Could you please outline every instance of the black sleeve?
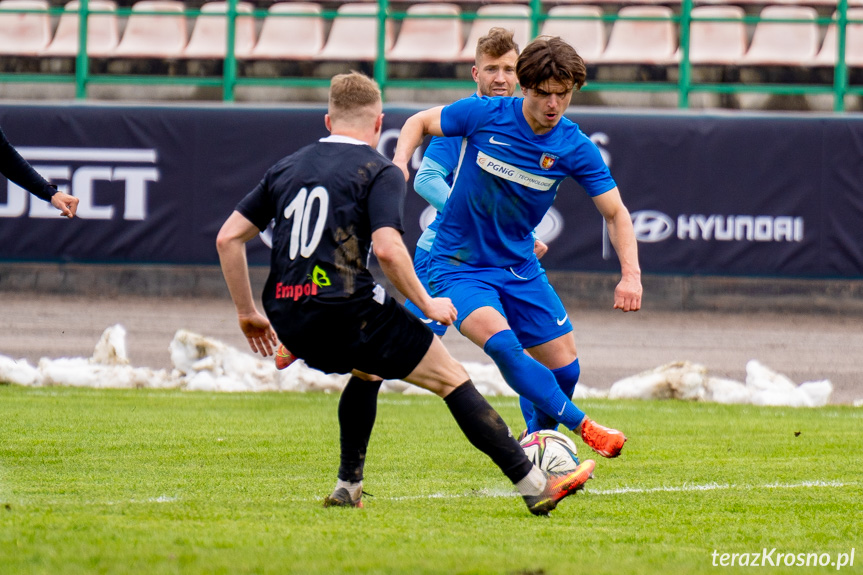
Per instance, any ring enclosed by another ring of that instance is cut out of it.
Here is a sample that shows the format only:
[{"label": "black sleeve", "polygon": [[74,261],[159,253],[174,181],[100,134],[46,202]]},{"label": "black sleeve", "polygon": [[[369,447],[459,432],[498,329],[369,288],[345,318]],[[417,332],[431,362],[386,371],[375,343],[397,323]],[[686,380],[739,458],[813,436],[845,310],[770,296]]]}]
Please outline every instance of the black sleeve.
[{"label": "black sleeve", "polygon": [[394,228],[403,233],[403,214],[406,185],[402,172],[394,164],[387,164],[370,185],[368,197],[368,212],[372,232],[383,227],[389,227]]},{"label": "black sleeve", "polygon": [[56,187],[49,183],[33,169],[31,165],[18,153],[8,140],[0,127],[0,171],[5,177],[39,198],[50,202],[51,198],[57,191]]},{"label": "black sleeve", "polygon": [[267,181],[269,177],[265,177],[253,190],[242,199],[236,207],[236,211],[240,213],[262,231],[266,229],[274,216],[274,210],[271,204]]}]

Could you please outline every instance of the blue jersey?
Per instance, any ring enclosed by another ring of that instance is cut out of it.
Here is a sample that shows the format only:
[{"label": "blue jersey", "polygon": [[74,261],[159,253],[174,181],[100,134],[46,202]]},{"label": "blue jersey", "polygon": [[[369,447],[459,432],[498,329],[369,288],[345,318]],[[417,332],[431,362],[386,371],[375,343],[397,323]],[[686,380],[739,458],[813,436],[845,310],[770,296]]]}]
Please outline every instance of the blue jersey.
[{"label": "blue jersey", "polygon": [[[460,139],[456,138],[434,137],[425,152],[424,157],[434,161],[442,167],[447,170],[448,174],[444,179],[445,184],[451,187],[453,182],[453,171],[457,163],[459,151]],[[434,220],[429,224],[420,237],[417,242],[417,248],[427,251],[430,251],[436,236],[436,232],[441,220],[441,212],[436,212]]]},{"label": "blue jersey", "polygon": [[549,132],[536,136],[522,113],[523,98],[500,97],[465,98],[445,107],[441,114],[441,128],[446,137],[460,136],[460,152],[451,194],[445,206],[431,253],[434,260],[468,264],[477,267],[512,267],[524,262],[533,256],[534,240],[532,233],[552,204],[560,184],[566,177],[572,177],[593,197],[613,189],[616,185],[597,148],[576,124],[564,118]]},{"label": "blue jersey", "polygon": [[[444,180],[451,188],[453,181],[453,174],[458,162],[461,142],[461,138],[433,137],[423,156],[432,160],[447,170],[448,174]],[[430,252],[441,220],[441,212],[438,212],[433,220],[423,233],[417,243],[417,247]],[[480,98],[475,92],[468,98]]]}]

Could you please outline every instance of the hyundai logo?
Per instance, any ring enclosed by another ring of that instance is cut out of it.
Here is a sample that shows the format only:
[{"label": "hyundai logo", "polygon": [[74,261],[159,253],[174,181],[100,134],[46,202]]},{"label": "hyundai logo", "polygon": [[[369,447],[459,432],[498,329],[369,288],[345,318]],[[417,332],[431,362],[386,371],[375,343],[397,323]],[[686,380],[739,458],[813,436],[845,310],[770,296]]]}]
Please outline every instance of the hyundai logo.
[{"label": "hyundai logo", "polygon": [[641,242],[653,243],[663,241],[672,235],[674,231],[674,221],[667,215],[661,212],[650,210],[636,211],[631,214],[636,239]]}]

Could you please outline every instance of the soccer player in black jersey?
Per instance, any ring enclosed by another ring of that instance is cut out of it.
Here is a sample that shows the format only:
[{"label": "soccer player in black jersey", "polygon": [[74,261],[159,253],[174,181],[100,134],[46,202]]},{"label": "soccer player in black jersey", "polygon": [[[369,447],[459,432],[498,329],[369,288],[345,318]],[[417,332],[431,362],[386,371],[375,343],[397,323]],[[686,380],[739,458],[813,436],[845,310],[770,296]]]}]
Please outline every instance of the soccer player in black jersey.
[{"label": "soccer player in black jersey", "polygon": [[[516,486],[533,514],[546,515],[560,500],[582,488],[596,464],[589,459],[569,474],[549,475],[532,465],[500,416],[476,390],[463,367],[453,359],[429,328],[375,283],[365,264],[371,244],[383,270],[395,287],[419,306],[426,316],[450,325],[457,314],[449,299],[430,297],[414,273],[412,260],[402,240],[402,211],[406,185],[400,170],[375,150],[381,133],[383,115],[379,88],[363,74],[351,73],[333,77],[325,123],[331,134],[276,163],[229,217],[218,234],[217,243],[222,269],[238,314],[239,323],[253,351],[270,356],[279,340],[311,367],[330,373],[347,373],[372,385],[381,379],[402,379],[434,392],[444,400],[469,442],[489,456]],[[365,449],[372,427],[362,437],[342,438],[342,455],[336,488],[323,504],[360,507]],[[271,270],[262,295],[266,318],[256,308],[249,281],[245,245],[274,219]],[[369,405],[343,406],[365,420]]]},{"label": "soccer player in black jersey", "polygon": [[79,199],[60,191],[38,174],[26,160],[18,153],[5,136],[4,132],[0,128],[0,173],[8,179],[17,184],[35,196],[50,203],[56,208],[60,210],[63,216],[71,218],[75,215],[79,201]]}]

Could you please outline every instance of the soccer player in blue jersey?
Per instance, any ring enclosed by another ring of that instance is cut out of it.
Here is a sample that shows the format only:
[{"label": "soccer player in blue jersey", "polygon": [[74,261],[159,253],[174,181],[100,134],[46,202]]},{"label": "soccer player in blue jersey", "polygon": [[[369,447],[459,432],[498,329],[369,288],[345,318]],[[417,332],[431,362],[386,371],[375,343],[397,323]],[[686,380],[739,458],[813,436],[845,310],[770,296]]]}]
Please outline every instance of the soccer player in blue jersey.
[{"label": "soccer player in blue jersey", "polygon": [[[383,378],[403,379],[440,395],[469,442],[491,458],[516,487],[533,515],[547,515],[564,498],[580,490],[590,478],[596,462],[586,459],[576,469],[564,474],[546,473],[531,463],[500,416],[477,391],[461,365],[452,358],[430,329],[376,284],[366,265],[372,246],[385,274],[396,288],[422,305],[424,313],[447,324],[457,315],[449,300],[429,297],[413,271],[409,254],[401,239],[404,182],[398,169],[375,149],[379,141],[383,119],[380,89],[372,79],[354,72],[332,78],[325,124],[332,134],[277,162],[223,224],[216,241],[223,273],[237,311],[238,322],[252,350],[270,356],[278,338],[311,367],[329,373],[351,373],[354,380],[369,382]],[[345,447],[343,427],[341,460],[336,487],[324,501],[325,506],[362,507],[362,484],[365,454]],[[249,280],[245,244],[267,228],[274,217],[271,268],[262,296],[266,317],[257,310]],[[366,405],[339,405],[340,422],[343,408],[364,413]],[[367,443],[371,430],[353,430],[361,435],[353,441]]]},{"label": "soccer player in blue jersey", "polygon": [[[429,255],[441,217],[441,213],[449,195],[453,179],[453,173],[458,161],[461,138],[433,138],[424,155],[423,160],[414,180],[414,188],[437,212],[435,217],[418,240],[414,256],[414,268],[419,278],[428,289],[428,269]],[[498,27],[494,27],[477,42],[475,62],[471,72],[478,88],[472,97],[513,96],[517,81],[515,71],[519,48],[515,41],[513,31]],[[442,338],[448,326],[429,320],[415,304],[409,300],[404,304],[424,322],[429,324],[434,333]],[[540,258],[547,250],[547,246],[537,238],[534,248]]]},{"label": "soccer player in blue jersey", "polygon": [[518,58],[515,70],[525,98],[470,98],[415,114],[403,126],[393,161],[408,178],[407,162],[426,134],[463,138],[457,175],[430,253],[429,280],[433,295],[450,298],[458,311],[457,328],[493,358],[510,387],[538,407],[526,430],[532,432],[556,421],[579,434],[590,447],[605,457],[618,456],[627,438],[620,432],[594,423],[569,398],[580,373],[575,343],[567,313],[534,254],[532,231],[552,204],[562,180],[571,176],[584,188],[607,223],[610,238],[621,265],[621,279],[615,289],[614,308],[634,312],[641,308],[642,290],[635,237],[630,215],[596,146],[564,114],[575,90],[582,88],[587,70],[578,52],[560,38],[540,37],[529,44]]}]

